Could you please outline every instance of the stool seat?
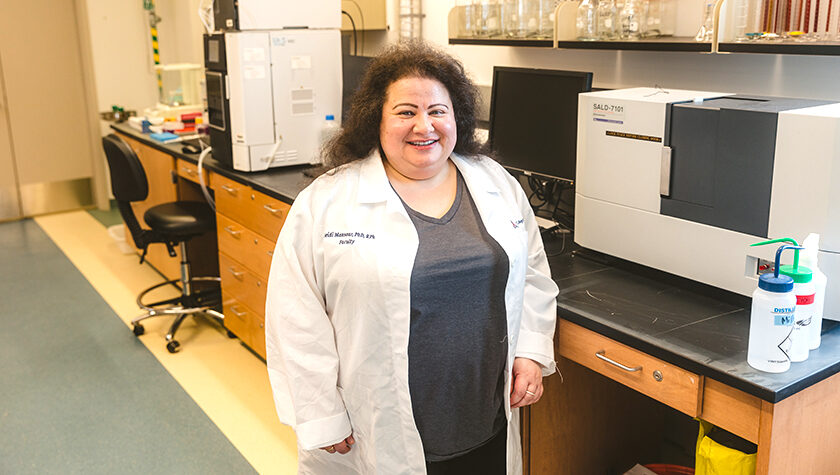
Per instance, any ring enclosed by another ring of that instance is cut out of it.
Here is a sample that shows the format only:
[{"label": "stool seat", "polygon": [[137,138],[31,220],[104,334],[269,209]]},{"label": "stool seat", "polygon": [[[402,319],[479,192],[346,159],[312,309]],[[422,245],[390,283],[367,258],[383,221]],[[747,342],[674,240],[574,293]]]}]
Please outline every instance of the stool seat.
[{"label": "stool seat", "polygon": [[199,235],[215,229],[215,214],[206,203],[189,201],[178,201],[158,205],[148,209],[144,215],[144,221],[152,230],[175,238]]}]

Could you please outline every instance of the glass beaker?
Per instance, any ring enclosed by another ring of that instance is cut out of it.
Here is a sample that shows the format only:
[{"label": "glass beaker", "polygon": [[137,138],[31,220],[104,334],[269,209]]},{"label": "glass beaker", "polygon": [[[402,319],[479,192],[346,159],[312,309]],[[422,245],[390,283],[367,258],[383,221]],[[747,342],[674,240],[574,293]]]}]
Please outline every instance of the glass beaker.
[{"label": "glass beaker", "polygon": [[576,34],[577,40],[586,41],[594,41],[598,39],[598,13],[597,0],[582,0],[577,9],[576,24]]},{"label": "glass beaker", "polygon": [[503,0],[501,7],[502,31],[503,36],[510,38],[522,38],[526,36],[527,32],[527,16],[525,11],[527,4],[526,0]]},{"label": "glass beaker", "polygon": [[537,38],[552,38],[554,29],[554,12],[556,4],[556,0],[533,0],[537,6],[537,28],[534,35]]},{"label": "glass beaker", "polygon": [[635,40],[639,39],[641,35],[642,15],[642,9],[639,4],[638,0],[625,0],[624,5],[619,14],[620,20],[620,39]]},{"label": "glass beaker", "polygon": [[473,3],[473,11],[476,28],[475,31],[475,36],[481,38],[498,37],[501,33],[501,12],[499,0],[475,0]]},{"label": "glass beaker", "polygon": [[660,23],[661,25],[661,0],[642,0],[644,22],[642,28],[641,36],[646,37],[659,37],[661,33]]},{"label": "glass beaker", "polygon": [[458,21],[457,30],[457,36],[460,38],[468,38],[473,37],[475,29],[473,14],[472,0],[458,0],[456,3],[457,23]]},{"label": "glass beaker", "polygon": [[614,0],[598,0],[598,31],[599,39],[604,40],[613,40],[617,38],[619,30],[618,27],[619,20],[617,7]]}]

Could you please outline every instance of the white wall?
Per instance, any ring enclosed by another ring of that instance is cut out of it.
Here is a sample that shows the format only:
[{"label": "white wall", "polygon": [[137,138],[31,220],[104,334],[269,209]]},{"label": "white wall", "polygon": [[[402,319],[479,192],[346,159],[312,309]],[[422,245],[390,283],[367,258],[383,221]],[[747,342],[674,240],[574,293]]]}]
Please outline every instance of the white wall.
[{"label": "white wall", "polygon": [[[97,110],[105,111],[115,104],[141,112],[144,108],[152,106],[157,102],[157,83],[152,54],[148,15],[139,0],[86,0],[97,92]],[[161,60],[163,64],[186,62],[202,64],[203,60],[201,35],[203,30],[197,15],[199,0],[157,0],[156,5],[157,14],[162,20],[158,25],[158,37]]]},{"label": "white wall", "polygon": [[658,85],[662,87],[789,97],[840,100],[840,57],[749,54],[710,54],[679,52],[551,50],[537,48],[448,45],[447,15],[455,0],[425,0],[424,5],[425,13],[424,36],[428,41],[442,45],[464,62],[474,81],[482,85],[491,85],[493,65],[514,66],[593,71],[595,87],[614,88]]}]

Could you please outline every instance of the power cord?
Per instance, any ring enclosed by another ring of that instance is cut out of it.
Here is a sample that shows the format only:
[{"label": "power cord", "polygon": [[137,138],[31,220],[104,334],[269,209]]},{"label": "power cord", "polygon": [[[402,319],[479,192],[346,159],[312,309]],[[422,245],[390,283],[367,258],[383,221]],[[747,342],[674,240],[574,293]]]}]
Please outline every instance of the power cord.
[{"label": "power cord", "polygon": [[354,20],[352,16],[346,11],[342,9],[342,14],[347,16],[351,23],[353,35],[354,51],[353,55],[358,57],[358,49],[357,32]]},{"label": "power cord", "polygon": [[[212,147],[208,146],[205,148],[203,148],[201,152],[198,158],[198,162],[197,166],[199,182],[202,192],[211,208],[215,212],[216,210],[215,203],[208,190],[206,184],[203,172],[203,162],[206,157],[212,151]],[[199,141],[202,147],[204,147],[204,142]]]}]

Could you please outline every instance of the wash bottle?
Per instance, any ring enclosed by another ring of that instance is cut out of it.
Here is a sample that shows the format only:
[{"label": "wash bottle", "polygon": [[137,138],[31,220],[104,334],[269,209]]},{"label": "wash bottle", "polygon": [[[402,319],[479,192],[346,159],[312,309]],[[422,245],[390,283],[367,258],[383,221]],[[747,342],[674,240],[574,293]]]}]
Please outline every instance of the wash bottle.
[{"label": "wash bottle", "polygon": [[796,299],[793,289],[793,278],[779,273],[781,255],[784,250],[794,247],[784,245],[777,248],[774,271],[760,275],[758,286],[752,296],[747,357],[748,364],[757,370],[774,373],[780,373],[788,370],[790,366],[789,352],[791,343],[790,338],[793,328]]},{"label": "wash bottle", "polygon": [[801,264],[811,269],[813,273],[813,281],[815,288],[815,294],[811,324],[809,326],[809,349],[816,349],[820,346],[822,321],[823,317],[827,277],[818,267],[819,234],[810,233],[803,242],[804,249],[801,258]]},{"label": "wash bottle", "polygon": [[796,297],[796,303],[793,330],[791,334],[791,345],[789,353],[790,362],[801,362],[807,360],[809,353],[810,326],[814,310],[815,288],[811,269],[804,266],[799,265],[799,251],[804,248],[799,246],[793,238],[781,238],[753,244],[755,246],[781,242],[786,242],[794,244],[794,264],[777,267],[779,274],[791,277],[794,283],[793,292]]}]

